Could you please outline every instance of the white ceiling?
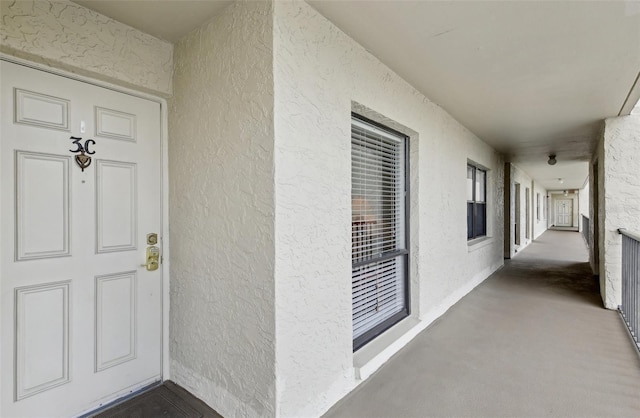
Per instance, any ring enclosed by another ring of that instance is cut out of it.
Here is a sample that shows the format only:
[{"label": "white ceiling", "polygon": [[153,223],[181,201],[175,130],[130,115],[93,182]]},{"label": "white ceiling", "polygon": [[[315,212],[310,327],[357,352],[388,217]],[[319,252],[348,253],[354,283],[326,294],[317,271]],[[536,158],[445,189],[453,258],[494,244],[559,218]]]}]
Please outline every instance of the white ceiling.
[{"label": "white ceiling", "polygon": [[[588,174],[587,160],[591,156],[602,119],[618,115],[640,70],[640,2],[439,2],[413,1],[401,2],[323,1],[309,0],[310,4],[432,100],[439,104],[477,135],[503,153],[513,162],[548,188],[580,188]],[[550,153],[556,153],[558,162],[554,167],[545,164]],[[558,177],[564,178],[563,187],[558,187]]]},{"label": "white ceiling", "polygon": [[72,0],[73,2],[98,12],[111,18],[171,43],[175,43],[186,34],[217,14],[225,7],[234,1],[230,0],[115,0]]},{"label": "white ceiling", "polygon": [[[582,188],[588,172],[588,163],[604,118],[628,113],[640,96],[640,83],[631,91],[640,70],[640,2],[492,2],[482,1],[452,2],[408,1],[337,1],[307,0],[311,5],[429,98],[443,107],[464,125],[549,189]],[[78,3],[158,37],[174,42],[225,7],[229,1],[165,1],[75,0]],[[554,167],[546,165],[547,155],[556,153],[558,162]],[[558,187],[560,177],[564,179],[563,187]]]}]

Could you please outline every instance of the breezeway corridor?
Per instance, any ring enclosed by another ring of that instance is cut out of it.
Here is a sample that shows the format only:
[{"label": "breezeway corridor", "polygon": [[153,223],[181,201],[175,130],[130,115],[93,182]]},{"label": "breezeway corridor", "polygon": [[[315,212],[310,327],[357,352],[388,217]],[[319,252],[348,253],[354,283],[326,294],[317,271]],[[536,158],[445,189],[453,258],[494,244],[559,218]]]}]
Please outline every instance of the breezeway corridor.
[{"label": "breezeway corridor", "polygon": [[587,252],[580,233],[549,230],[464,298],[396,355],[374,375],[328,412],[325,417],[527,416],[561,416],[566,417],[607,416],[640,417],[640,359],[617,312],[604,309],[598,292],[598,285],[589,268]]}]

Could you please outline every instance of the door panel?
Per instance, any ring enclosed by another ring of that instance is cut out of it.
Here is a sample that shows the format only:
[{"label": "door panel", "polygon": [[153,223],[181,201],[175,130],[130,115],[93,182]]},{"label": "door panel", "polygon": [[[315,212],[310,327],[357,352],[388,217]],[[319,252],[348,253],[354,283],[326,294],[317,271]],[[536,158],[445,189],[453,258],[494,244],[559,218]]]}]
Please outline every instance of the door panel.
[{"label": "door panel", "polygon": [[[0,60],[2,124],[0,150],[0,259],[1,321],[0,344],[1,416],[72,416],[91,409],[140,387],[161,379],[162,290],[161,269],[148,272],[144,266],[147,233],[161,233],[161,187],[160,104]],[[79,144],[92,161],[82,167],[78,162]]]},{"label": "door panel", "polygon": [[15,96],[15,122],[30,125],[56,129],[69,130],[69,120],[68,116],[69,100],[63,99],[17,88],[14,90]]},{"label": "door panel", "polygon": [[17,151],[15,160],[16,166],[16,181],[15,200],[17,208],[16,222],[17,260],[38,259],[36,258],[69,256],[69,175],[70,157],[50,155],[30,152]]},{"label": "door panel", "polygon": [[103,108],[95,106],[96,116],[96,136],[101,137],[132,141],[136,142],[136,129],[137,121],[136,115],[117,111],[117,110]]},{"label": "door panel", "polygon": [[136,165],[131,163],[100,160],[96,160],[97,230],[97,253],[133,250],[137,248],[136,235],[138,221],[137,216],[137,188]]},{"label": "door panel", "polygon": [[556,204],[557,208],[557,226],[572,226],[572,220],[573,204],[572,206],[573,201],[570,199],[564,199],[562,200],[558,200]]},{"label": "door panel", "polygon": [[16,365],[16,399],[21,399],[34,394],[65,383],[69,382],[69,325],[68,321],[69,315],[68,295],[69,283],[65,282],[57,284],[42,285],[16,289]]},{"label": "door panel", "polygon": [[102,276],[96,278],[96,361],[95,370],[99,371],[130,360],[134,359],[136,355],[136,329],[137,271]]}]

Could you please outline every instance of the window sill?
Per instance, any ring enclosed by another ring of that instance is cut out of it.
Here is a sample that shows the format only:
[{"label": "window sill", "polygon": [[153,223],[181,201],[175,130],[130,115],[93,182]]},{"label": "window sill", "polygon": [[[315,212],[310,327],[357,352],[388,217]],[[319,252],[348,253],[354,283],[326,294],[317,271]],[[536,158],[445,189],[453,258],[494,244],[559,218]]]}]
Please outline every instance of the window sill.
[{"label": "window sill", "polygon": [[409,316],[398,323],[353,354],[354,367],[356,372],[356,378],[360,380],[364,380],[374,373],[378,369],[397,352],[415,337],[418,333],[424,329],[421,321],[414,317]]},{"label": "window sill", "polygon": [[485,236],[467,241],[468,251],[468,252],[472,252],[482,248],[489,245],[493,243],[493,237],[487,236]]}]

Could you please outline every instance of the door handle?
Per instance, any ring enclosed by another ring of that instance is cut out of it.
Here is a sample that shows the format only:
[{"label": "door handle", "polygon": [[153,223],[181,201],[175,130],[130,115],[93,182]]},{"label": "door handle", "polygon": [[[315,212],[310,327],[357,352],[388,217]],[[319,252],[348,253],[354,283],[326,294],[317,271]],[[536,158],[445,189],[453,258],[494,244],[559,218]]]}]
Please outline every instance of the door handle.
[{"label": "door handle", "polygon": [[146,263],[140,265],[146,268],[147,271],[154,271],[158,269],[159,265],[160,256],[160,252],[159,247],[151,245],[147,247],[146,252]]}]

